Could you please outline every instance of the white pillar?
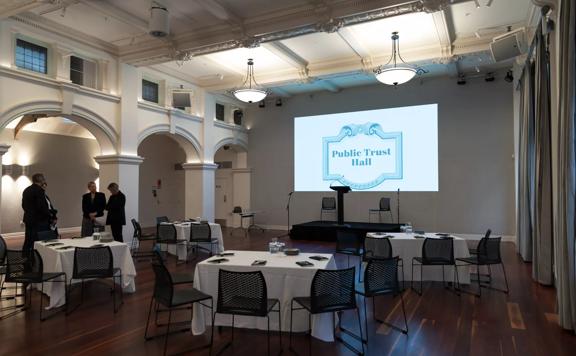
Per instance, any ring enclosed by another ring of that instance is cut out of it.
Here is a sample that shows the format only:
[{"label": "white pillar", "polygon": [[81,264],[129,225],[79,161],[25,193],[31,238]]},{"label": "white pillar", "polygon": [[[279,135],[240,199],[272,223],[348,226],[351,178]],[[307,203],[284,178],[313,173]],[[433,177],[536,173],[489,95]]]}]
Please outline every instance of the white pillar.
[{"label": "white pillar", "polygon": [[123,236],[124,242],[130,244],[132,238],[133,230],[130,221],[133,218],[138,219],[139,195],[139,166],[143,161],[143,157],[120,155],[107,155],[105,156],[98,156],[94,158],[99,165],[100,173],[99,178],[100,190],[109,195],[107,188],[110,183],[114,182],[118,184],[121,190],[126,197],[125,214],[126,212],[126,224],[123,229]]},{"label": "white pillar", "polygon": [[[10,149],[10,146],[6,144],[0,144],[0,212],[2,209],[2,205],[1,207],[2,201],[2,176],[3,174],[1,164],[3,155]],[[0,220],[0,233],[2,230],[1,221],[1,217]]]},{"label": "white pillar", "polygon": [[203,151],[201,159],[205,162],[210,163],[214,163],[214,144],[213,139],[214,129],[215,107],[216,101],[214,95],[205,92],[204,99],[204,109],[203,132]]},{"label": "white pillar", "polygon": [[138,100],[141,83],[140,77],[137,68],[127,64],[119,64],[119,72],[121,92],[120,112],[119,133],[120,138],[118,151],[123,155],[137,155],[138,141]]},{"label": "white pillar", "polygon": [[[251,211],[251,190],[250,192],[251,185],[251,181],[252,169],[248,168],[236,168],[232,170],[233,201],[233,206],[241,206],[243,211]],[[240,227],[240,218],[237,214],[233,214],[233,227]]]},{"label": "white pillar", "polygon": [[13,39],[12,36],[13,34],[8,25],[7,21],[0,21],[0,48],[3,48],[0,52],[0,66],[9,68],[13,66],[14,62],[14,53],[12,49],[13,47],[12,43]]},{"label": "white pillar", "polygon": [[192,218],[200,217],[214,223],[215,211],[215,172],[217,165],[209,163],[186,163],[182,165],[185,172],[185,218]]}]

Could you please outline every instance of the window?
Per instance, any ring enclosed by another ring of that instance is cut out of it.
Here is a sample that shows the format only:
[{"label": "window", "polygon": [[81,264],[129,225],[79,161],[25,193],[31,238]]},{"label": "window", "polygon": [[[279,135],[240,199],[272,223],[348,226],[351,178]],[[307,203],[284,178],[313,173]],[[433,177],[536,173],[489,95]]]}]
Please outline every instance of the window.
[{"label": "window", "polygon": [[47,74],[47,55],[48,51],[46,47],[43,47],[17,38],[16,43],[16,66],[20,68],[29,70],[40,73]]},{"label": "window", "polygon": [[217,103],[216,104],[216,119],[222,121],[226,120],[225,119],[225,106],[221,104]]},{"label": "window", "polygon": [[156,83],[143,79],[142,82],[142,96],[143,100],[151,102],[158,103],[159,101],[159,85]]},{"label": "window", "polygon": [[243,111],[240,109],[235,109],[233,113],[233,119],[235,124],[238,125],[242,125]]},{"label": "window", "polygon": [[78,57],[74,56],[70,56],[70,79],[73,83],[84,86],[92,88],[96,88],[96,66],[95,62]]}]

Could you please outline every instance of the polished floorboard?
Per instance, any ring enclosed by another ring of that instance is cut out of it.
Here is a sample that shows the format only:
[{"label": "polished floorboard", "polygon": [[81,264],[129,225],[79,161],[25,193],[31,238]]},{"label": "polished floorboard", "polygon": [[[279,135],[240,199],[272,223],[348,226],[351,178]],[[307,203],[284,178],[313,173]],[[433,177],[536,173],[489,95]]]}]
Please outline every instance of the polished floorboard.
[{"label": "polished floorboard", "polygon": [[[369,342],[367,355],[576,355],[576,339],[575,334],[562,330],[557,324],[555,310],[555,292],[553,288],[541,286],[531,280],[531,266],[522,262],[511,243],[503,243],[503,251],[510,287],[510,295],[484,289],[481,299],[465,294],[459,296],[437,284],[425,284],[424,294],[420,296],[410,290],[404,292],[409,328],[409,335],[401,334],[373,321],[371,303],[368,304],[369,322],[368,326]],[[42,323],[39,319],[39,292],[33,292],[32,308],[0,321],[0,355],[157,355],[162,353],[163,338],[144,341],[144,332],[147,313],[154,282],[153,272],[148,261],[137,262],[136,294],[125,294],[125,303],[117,314],[113,314],[109,287],[99,282],[88,283],[84,303],[71,314],[58,313]],[[266,332],[257,330],[235,329],[235,344],[222,355],[266,355]],[[249,250],[266,250],[269,239],[282,233],[277,231],[252,232],[246,237],[238,230],[231,237],[229,230],[224,229],[226,249]],[[208,349],[197,349],[209,341],[209,333],[193,337],[189,331],[170,335],[168,354],[195,355],[208,355]],[[378,317],[398,324],[402,321],[398,298],[381,297],[376,300]],[[313,355],[353,355],[340,343],[327,343],[313,339]],[[308,252],[333,252],[335,245],[328,242],[292,241],[283,237],[287,244]],[[301,355],[308,355],[307,337],[302,334],[296,334],[294,345]],[[230,338],[230,328],[215,333],[215,350],[219,350]],[[170,270],[193,271],[195,263],[179,264],[172,257],[168,263]],[[353,313],[344,313],[343,325],[357,331],[357,322]],[[278,337],[272,334],[272,354],[278,354]],[[191,313],[182,311],[176,314],[177,320],[189,320]],[[284,354],[292,354],[288,349],[288,333],[283,334]],[[339,267],[346,267],[346,257],[336,256]],[[21,240],[9,240],[10,248],[19,248]],[[502,275],[496,271],[495,285],[503,283]],[[79,303],[80,294],[75,290],[72,303]]]}]

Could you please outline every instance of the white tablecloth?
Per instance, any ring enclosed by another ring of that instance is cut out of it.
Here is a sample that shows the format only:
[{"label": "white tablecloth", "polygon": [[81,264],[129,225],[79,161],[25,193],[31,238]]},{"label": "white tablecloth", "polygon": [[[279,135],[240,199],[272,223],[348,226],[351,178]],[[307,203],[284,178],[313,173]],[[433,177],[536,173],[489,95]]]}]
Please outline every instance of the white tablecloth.
[{"label": "white tablecloth", "polygon": [[[67,284],[72,279],[74,260],[74,248],[59,250],[56,248],[64,246],[89,247],[99,243],[91,237],[79,239],[62,239],[57,241],[65,244],[51,247],[45,245],[51,243],[45,243],[37,241],[34,246],[41,256],[43,261],[44,272],[66,272]],[[131,293],[135,292],[135,282],[136,270],[127,244],[114,241],[109,243],[102,243],[111,248],[113,256],[114,267],[122,270],[122,287],[125,292]],[[50,298],[49,309],[63,305],[65,300],[65,288],[63,283],[45,283],[44,287],[44,291]],[[74,280],[73,283],[81,282],[78,280]]]},{"label": "white tablecloth", "polygon": [[[213,296],[214,307],[216,311],[218,283],[218,273],[219,269],[234,271],[262,271],[267,285],[268,298],[275,298],[280,300],[282,317],[282,331],[288,332],[290,325],[290,304],[293,297],[310,296],[310,287],[315,272],[319,269],[335,269],[336,265],[333,256],[329,254],[318,254],[302,253],[297,256],[287,256],[282,253],[272,254],[268,252],[254,251],[228,251],[234,252],[235,256],[226,256],[229,262],[214,264],[204,261],[197,264],[194,277],[194,288]],[[332,316],[328,313],[312,316],[312,336],[325,341],[333,341],[332,322]],[[212,325],[209,310],[195,303],[192,324],[192,331],[194,335],[205,333],[206,325]],[[266,318],[235,316],[235,327],[256,328],[263,330],[267,330]],[[308,312],[304,310],[294,311],[293,331],[298,332],[308,331]],[[219,314],[216,317],[216,325],[231,325],[231,316]],[[272,330],[278,330],[278,322],[277,313],[270,313],[270,326]],[[309,261],[315,265],[312,267],[301,267],[295,264],[296,261]],[[309,256],[323,255],[329,260],[319,261],[309,259]],[[266,260],[267,264],[263,266],[250,266],[256,260]]]},{"label": "white tablecloth", "polygon": [[[390,235],[395,237],[390,239],[394,256],[398,256],[403,260],[404,270],[404,281],[411,281],[411,266],[413,257],[421,257],[424,238],[415,238],[416,233],[368,233],[366,237],[372,237],[379,238]],[[464,258],[470,256],[466,240],[456,236],[451,235],[454,240],[454,258]],[[432,281],[442,281],[442,266],[425,266],[422,273],[423,280]],[[463,284],[470,284],[470,273],[468,267],[458,267],[458,274],[459,282]],[[446,281],[453,281],[453,267],[445,266],[445,277]],[[420,281],[420,266],[414,266],[414,281]],[[419,236],[424,236],[430,238],[440,238],[433,233],[427,233]],[[458,265],[463,265],[465,264],[457,261]]]},{"label": "white tablecloth", "polygon": [[[174,225],[177,231],[177,239],[182,242],[177,244],[161,244],[161,249],[171,254],[178,256],[178,260],[182,261],[187,259],[187,247],[190,235],[190,227],[191,223],[175,223]],[[220,253],[224,251],[224,247],[221,226],[215,223],[209,223],[211,231],[211,236],[213,240],[217,240],[218,242],[217,246],[213,246],[213,253]],[[210,250],[210,244],[204,244],[200,243],[199,245]]]}]

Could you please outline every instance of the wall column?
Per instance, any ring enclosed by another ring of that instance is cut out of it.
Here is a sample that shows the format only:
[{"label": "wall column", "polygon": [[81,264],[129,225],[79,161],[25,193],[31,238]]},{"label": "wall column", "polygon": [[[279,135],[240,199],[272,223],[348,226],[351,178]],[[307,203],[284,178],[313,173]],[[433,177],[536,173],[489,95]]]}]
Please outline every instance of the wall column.
[{"label": "wall column", "polygon": [[94,158],[99,165],[100,173],[99,177],[100,183],[100,190],[110,196],[107,188],[110,183],[114,182],[118,184],[121,191],[125,194],[126,198],[125,212],[126,214],[126,225],[124,226],[123,233],[124,242],[130,244],[133,233],[133,229],[130,220],[134,218],[138,219],[139,195],[139,166],[143,161],[143,157],[120,155],[106,155],[104,156],[98,156]]},{"label": "wall column", "polygon": [[199,217],[214,223],[215,213],[215,172],[217,165],[209,163],[185,163],[181,165],[185,171],[185,218],[194,218]]},{"label": "wall column", "polygon": [[[2,209],[2,180],[3,174],[1,164],[3,155],[10,149],[10,146],[6,144],[0,144],[0,212]],[[0,220],[0,233],[2,230],[1,221],[1,217]]]}]

